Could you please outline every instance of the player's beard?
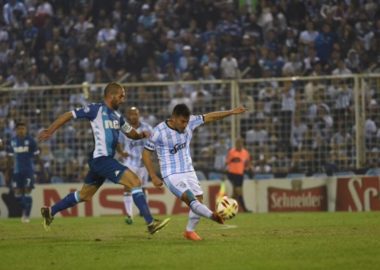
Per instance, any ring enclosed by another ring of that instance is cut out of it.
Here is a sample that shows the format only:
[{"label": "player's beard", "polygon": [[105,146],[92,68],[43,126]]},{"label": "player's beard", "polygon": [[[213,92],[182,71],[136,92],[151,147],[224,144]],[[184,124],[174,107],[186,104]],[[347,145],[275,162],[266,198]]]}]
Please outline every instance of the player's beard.
[{"label": "player's beard", "polygon": [[113,111],[114,110],[118,110],[120,104],[115,101],[111,103]]}]

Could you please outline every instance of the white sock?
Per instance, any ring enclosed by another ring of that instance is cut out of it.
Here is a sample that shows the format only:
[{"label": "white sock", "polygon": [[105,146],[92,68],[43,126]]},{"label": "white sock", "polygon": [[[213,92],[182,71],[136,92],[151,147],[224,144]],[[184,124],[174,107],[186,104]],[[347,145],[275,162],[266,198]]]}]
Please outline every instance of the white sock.
[{"label": "white sock", "polygon": [[190,204],[190,207],[193,212],[198,215],[201,216],[209,218],[211,218],[212,214],[212,211],[205,205],[201,203],[197,200],[193,200]]},{"label": "white sock", "polygon": [[128,216],[133,217],[133,201],[132,194],[128,192],[126,192],[123,197],[125,209]]},{"label": "white sock", "polygon": [[196,214],[190,209],[189,213],[189,217],[188,222],[186,227],[186,231],[195,231],[195,227],[196,227],[200,220],[200,216]]}]

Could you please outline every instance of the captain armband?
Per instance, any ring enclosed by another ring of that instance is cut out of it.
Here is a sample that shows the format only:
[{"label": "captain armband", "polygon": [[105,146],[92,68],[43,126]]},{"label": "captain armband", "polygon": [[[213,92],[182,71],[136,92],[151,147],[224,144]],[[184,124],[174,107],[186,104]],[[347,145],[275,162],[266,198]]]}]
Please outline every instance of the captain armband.
[{"label": "captain armband", "polygon": [[133,129],[131,125],[129,125],[126,121],[123,126],[122,125],[121,129],[124,133],[128,133],[132,131],[132,129]]}]

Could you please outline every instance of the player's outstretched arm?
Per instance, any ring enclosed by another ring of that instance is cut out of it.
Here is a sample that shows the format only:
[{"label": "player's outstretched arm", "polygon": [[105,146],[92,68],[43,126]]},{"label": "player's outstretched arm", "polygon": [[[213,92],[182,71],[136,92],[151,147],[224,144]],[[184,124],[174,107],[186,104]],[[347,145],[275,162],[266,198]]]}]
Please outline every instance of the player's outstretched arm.
[{"label": "player's outstretched arm", "polygon": [[54,132],[62,126],[73,118],[73,115],[71,111],[69,111],[59,116],[48,128],[41,131],[38,135],[38,140],[41,141],[45,141],[49,139],[54,133]]},{"label": "player's outstretched arm", "polygon": [[143,162],[152,180],[152,183],[157,187],[161,187],[163,184],[163,182],[157,175],[154,168],[152,159],[151,155],[151,151],[144,149],[142,155]]},{"label": "player's outstretched arm", "polygon": [[222,119],[229,116],[234,115],[241,114],[245,112],[246,112],[246,108],[242,107],[244,106],[240,106],[230,110],[222,111],[217,111],[205,114],[204,115],[204,122],[206,123],[211,122]]},{"label": "player's outstretched arm", "polygon": [[139,133],[134,129],[133,128],[130,132],[126,133],[125,133],[127,137],[132,139],[134,140],[138,140],[142,139],[147,138],[150,136],[149,132],[143,131],[140,133]]}]

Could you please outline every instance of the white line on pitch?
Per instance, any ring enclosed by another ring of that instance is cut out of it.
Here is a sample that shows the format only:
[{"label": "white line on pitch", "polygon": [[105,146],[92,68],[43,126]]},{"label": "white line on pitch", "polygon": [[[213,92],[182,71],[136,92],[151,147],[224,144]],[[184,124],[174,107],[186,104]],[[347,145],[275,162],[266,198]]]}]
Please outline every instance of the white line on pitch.
[{"label": "white line on pitch", "polygon": [[228,225],[226,224],[221,226],[217,229],[233,229],[239,227],[236,225]]}]

